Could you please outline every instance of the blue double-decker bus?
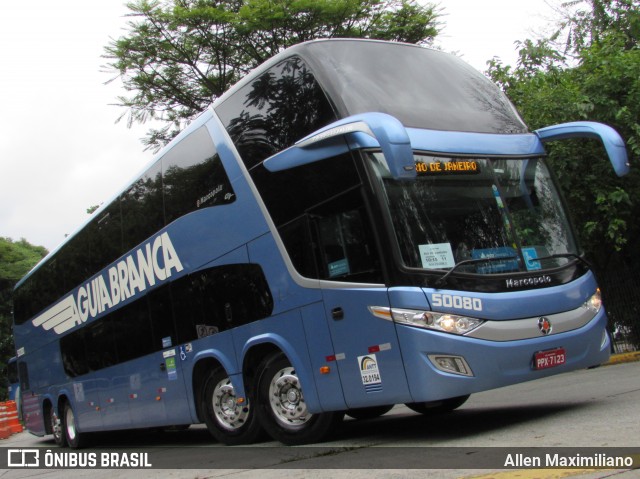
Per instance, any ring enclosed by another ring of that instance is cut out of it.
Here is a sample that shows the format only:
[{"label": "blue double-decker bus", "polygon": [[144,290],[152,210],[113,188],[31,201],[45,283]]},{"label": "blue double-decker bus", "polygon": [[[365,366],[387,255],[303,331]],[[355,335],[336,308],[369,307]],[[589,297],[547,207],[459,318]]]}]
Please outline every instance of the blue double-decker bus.
[{"label": "blue double-decker bus", "polygon": [[422,413],[455,409],[473,393],[604,363],[611,347],[597,283],[575,238],[561,194],[545,160],[544,142],[576,137],[599,138],[618,176],[629,170],[623,141],[610,127],[590,122],[567,123],[530,132],[501,90],[457,57],[437,51],[396,43],[346,39],[308,42],[289,48],[257,68],[216,101],[162,151],[147,168],[29,273],[15,288],[14,327],[25,422],[34,435],[52,434],[58,444],[79,448],[90,432],[205,423],[214,438],[226,444],[252,443],[267,435],[288,445],[321,441],[346,414],[359,418],[381,415],[398,403]]}]

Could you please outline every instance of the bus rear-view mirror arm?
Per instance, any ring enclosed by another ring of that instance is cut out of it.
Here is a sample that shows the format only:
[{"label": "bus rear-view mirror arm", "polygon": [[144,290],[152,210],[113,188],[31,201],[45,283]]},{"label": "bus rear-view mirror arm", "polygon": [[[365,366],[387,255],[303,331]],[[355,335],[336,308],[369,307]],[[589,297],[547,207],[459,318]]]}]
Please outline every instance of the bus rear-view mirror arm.
[{"label": "bus rear-view mirror arm", "polygon": [[392,116],[384,113],[371,112],[351,116],[332,123],[303,138],[290,147],[266,159],[263,164],[267,170],[273,172],[280,171],[322,160],[347,152],[351,148],[379,147],[382,151],[389,170],[393,177],[397,179],[415,177],[415,165],[411,145],[407,131],[399,120]]},{"label": "bus rear-view mirror arm", "polygon": [[628,173],[630,168],[624,141],[618,133],[612,128],[600,123],[583,121],[581,122],[573,122],[550,126],[535,131],[542,142],[572,138],[595,138],[600,140],[603,144],[615,171],[618,176],[622,176]]}]

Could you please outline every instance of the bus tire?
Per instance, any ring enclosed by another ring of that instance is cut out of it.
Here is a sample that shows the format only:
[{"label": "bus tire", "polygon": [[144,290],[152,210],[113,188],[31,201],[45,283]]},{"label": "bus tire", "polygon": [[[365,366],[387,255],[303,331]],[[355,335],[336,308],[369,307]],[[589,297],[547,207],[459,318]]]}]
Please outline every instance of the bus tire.
[{"label": "bus tire", "polygon": [[449,412],[455,410],[463,404],[469,399],[470,395],[461,396],[435,401],[415,403],[409,403],[405,404],[407,407],[416,412],[427,415],[438,414]]},{"label": "bus tire", "polygon": [[63,424],[61,420],[56,413],[52,405],[48,409],[48,419],[55,444],[60,447],[64,447],[67,445],[66,441],[66,437],[63,432]]},{"label": "bus tire", "polygon": [[227,445],[237,445],[254,443],[260,438],[263,432],[252,403],[248,398],[240,406],[237,402],[234,388],[224,368],[216,368],[210,372],[205,381],[202,399],[202,409],[207,427],[211,435],[220,442]]},{"label": "bus tire", "polygon": [[319,442],[325,438],[343,418],[344,412],[313,413],[308,412],[300,382],[295,370],[285,355],[280,352],[266,358],[259,369],[259,376],[257,384],[258,416],[260,421],[264,428],[271,437],[287,445],[298,445]]},{"label": "bus tire", "polygon": [[72,407],[67,401],[63,408],[63,416],[62,420],[63,432],[66,443],[70,448],[77,449],[83,447],[85,435],[78,431],[76,418]]},{"label": "bus tire", "polygon": [[354,419],[359,420],[363,420],[376,418],[385,414],[390,411],[393,407],[393,405],[389,405],[385,406],[377,406],[351,409],[346,411],[346,415],[347,415]]}]

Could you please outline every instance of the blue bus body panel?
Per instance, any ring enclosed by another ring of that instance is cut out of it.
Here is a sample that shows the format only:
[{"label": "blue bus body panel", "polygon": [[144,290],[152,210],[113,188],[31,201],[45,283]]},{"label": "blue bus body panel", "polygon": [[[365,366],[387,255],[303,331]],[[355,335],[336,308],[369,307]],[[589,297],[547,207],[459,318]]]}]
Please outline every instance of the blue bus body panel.
[{"label": "blue bus body panel", "polygon": [[346,402],[349,408],[365,407],[370,405],[403,403],[408,396],[407,378],[403,372],[403,359],[395,328],[392,322],[373,317],[368,308],[373,305],[388,306],[389,302],[387,288],[382,286],[378,288],[323,288],[326,320],[329,324],[338,368]]},{"label": "blue bus body panel", "polygon": [[447,131],[425,130],[411,128],[407,128],[413,149],[456,154],[468,154],[478,156],[537,156],[544,155],[545,151],[539,138],[534,134],[497,134]]},{"label": "blue bus body panel", "polygon": [[[338,367],[330,332],[325,316],[325,309],[322,301],[302,308],[302,318],[313,375],[317,388],[320,393],[320,410],[343,410],[347,408],[341,384],[340,372]],[[329,367],[329,372],[324,374],[319,370],[323,367]]]}]

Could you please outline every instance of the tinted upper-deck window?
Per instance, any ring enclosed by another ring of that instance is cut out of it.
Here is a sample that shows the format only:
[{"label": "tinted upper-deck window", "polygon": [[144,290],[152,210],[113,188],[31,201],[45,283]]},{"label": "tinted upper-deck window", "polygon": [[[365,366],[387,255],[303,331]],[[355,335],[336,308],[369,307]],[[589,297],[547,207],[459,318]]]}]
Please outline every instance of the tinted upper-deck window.
[{"label": "tinted upper-deck window", "polygon": [[482,74],[457,57],[446,53],[410,45],[360,40],[334,40],[307,44],[303,47],[305,58],[311,59],[318,79],[340,111],[342,117],[367,112],[382,112],[396,117],[407,127],[441,130],[493,133],[523,133],[528,130],[502,91]]},{"label": "tinted upper-deck window", "polygon": [[335,120],[336,116],[327,98],[307,65],[298,57],[291,57],[273,67],[250,83],[239,90],[215,109],[220,117],[248,169],[254,166],[273,154],[290,146],[296,141]]},{"label": "tinted upper-deck window", "polygon": [[142,242],[164,226],[161,163],[156,162],[130,188],[121,195],[120,199],[123,228],[123,251],[128,251]]},{"label": "tinted upper-deck window", "polygon": [[14,295],[14,319],[16,324],[22,324],[126,253],[178,218],[200,208],[227,204],[235,200],[235,194],[207,129],[203,126],[186,137],[154,164],[124,192],[103,209],[93,215],[91,221],[19,286]]},{"label": "tinted upper-deck window", "polygon": [[235,198],[232,188],[212,140],[205,127],[201,127],[179,143],[166,154],[162,159],[165,212],[165,220],[167,224],[183,215],[200,208],[233,202]]}]

